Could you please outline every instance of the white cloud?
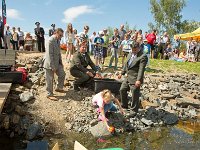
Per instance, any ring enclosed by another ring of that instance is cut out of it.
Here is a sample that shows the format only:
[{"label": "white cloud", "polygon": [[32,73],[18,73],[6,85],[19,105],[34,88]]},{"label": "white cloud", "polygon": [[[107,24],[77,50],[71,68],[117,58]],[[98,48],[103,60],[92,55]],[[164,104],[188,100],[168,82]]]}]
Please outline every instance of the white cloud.
[{"label": "white cloud", "polygon": [[20,12],[18,10],[14,9],[8,9],[6,10],[7,12],[7,18],[9,18],[19,20],[23,20],[23,18],[21,16]]},{"label": "white cloud", "polygon": [[63,17],[62,22],[67,23],[72,22],[78,17],[81,15],[86,14],[92,13],[96,11],[95,9],[90,6],[86,5],[82,5],[80,6],[72,7],[67,9],[63,12],[64,16],[64,19]]}]

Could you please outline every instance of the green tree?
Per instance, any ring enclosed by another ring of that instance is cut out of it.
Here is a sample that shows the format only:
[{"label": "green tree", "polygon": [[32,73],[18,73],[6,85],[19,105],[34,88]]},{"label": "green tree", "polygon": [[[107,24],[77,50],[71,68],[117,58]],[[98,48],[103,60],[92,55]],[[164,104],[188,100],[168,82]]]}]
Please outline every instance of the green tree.
[{"label": "green tree", "polygon": [[181,25],[181,19],[182,17],[181,12],[184,6],[186,6],[186,1],[184,0],[150,0],[151,10],[151,14],[152,12],[155,21],[155,25],[153,24],[148,24],[152,26],[149,27],[157,27],[155,28],[162,32],[166,30],[169,34],[171,36],[175,34],[180,30]]},{"label": "green tree", "polygon": [[125,23],[124,27],[126,31],[129,31],[130,30],[130,26],[129,26],[128,22],[125,22]]},{"label": "green tree", "polygon": [[109,26],[107,29],[108,31],[108,35],[110,39],[113,35],[114,30],[113,32],[113,30],[115,29]]},{"label": "green tree", "polygon": [[193,20],[192,21],[186,20],[184,20],[180,25],[179,29],[180,27],[180,29],[178,33],[181,33],[179,34],[184,33],[193,32],[195,30],[200,27],[200,22],[197,22]]}]

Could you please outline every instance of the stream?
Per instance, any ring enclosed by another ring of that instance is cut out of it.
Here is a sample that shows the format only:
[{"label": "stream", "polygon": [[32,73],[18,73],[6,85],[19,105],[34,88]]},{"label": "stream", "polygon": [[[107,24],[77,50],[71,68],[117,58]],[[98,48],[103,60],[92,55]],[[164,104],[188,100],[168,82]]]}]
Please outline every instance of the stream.
[{"label": "stream", "polygon": [[[76,140],[86,147],[89,150],[95,150],[105,148],[111,148],[115,147],[122,148],[125,150],[180,150],[178,149],[185,150],[196,150],[200,149],[200,122],[196,121],[179,121],[178,125],[166,127],[154,127],[147,130],[130,133],[126,133],[118,135],[114,135],[110,137],[102,137],[98,139],[93,137],[89,134],[75,133],[69,133],[66,135],[47,135],[42,139],[38,139],[39,141],[43,140],[49,142],[49,149],[53,149],[52,148],[57,141],[61,150],[73,150],[74,141]],[[22,150],[26,149],[27,141],[23,140],[22,137],[12,138],[7,137],[5,134],[0,136],[0,150]]]}]

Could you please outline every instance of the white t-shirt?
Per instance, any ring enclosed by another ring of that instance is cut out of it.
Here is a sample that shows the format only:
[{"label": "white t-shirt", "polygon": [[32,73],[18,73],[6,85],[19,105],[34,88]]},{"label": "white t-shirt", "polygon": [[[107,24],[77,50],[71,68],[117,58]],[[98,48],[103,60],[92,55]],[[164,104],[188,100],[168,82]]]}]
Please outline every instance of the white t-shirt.
[{"label": "white t-shirt", "polygon": [[91,35],[90,40],[91,40],[91,44],[95,45],[94,44],[94,39],[98,36],[96,35]]},{"label": "white t-shirt", "polygon": [[131,40],[123,40],[121,44],[122,46],[122,51],[126,52],[130,52],[131,50],[131,46],[130,45],[134,42]]},{"label": "white t-shirt", "polygon": [[19,40],[24,40],[24,33],[22,31],[18,31]]},{"label": "white t-shirt", "polygon": [[[103,108],[105,104],[103,100],[102,93],[103,92],[100,92],[98,93],[93,97],[92,101],[93,105],[96,105],[102,108]],[[113,94],[112,96],[111,96],[113,100],[114,98]]]}]

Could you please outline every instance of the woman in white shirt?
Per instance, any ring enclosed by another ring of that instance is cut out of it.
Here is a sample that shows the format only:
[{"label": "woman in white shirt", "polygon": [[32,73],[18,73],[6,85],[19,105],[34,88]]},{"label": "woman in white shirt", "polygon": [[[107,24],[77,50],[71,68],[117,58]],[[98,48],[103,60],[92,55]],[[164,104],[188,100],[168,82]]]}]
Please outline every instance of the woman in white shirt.
[{"label": "woman in white shirt", "polygon": [[74,38],[73,28],[71,23],[70,22],[67,26],[67,28],[64,33],[64,41],[66,44],[67,45],[66,58],[67,63],[69,63],[71,61],[73,53],[73,47],[74,49],[73,43],[74,45],[74,40],[75,36]]}]

